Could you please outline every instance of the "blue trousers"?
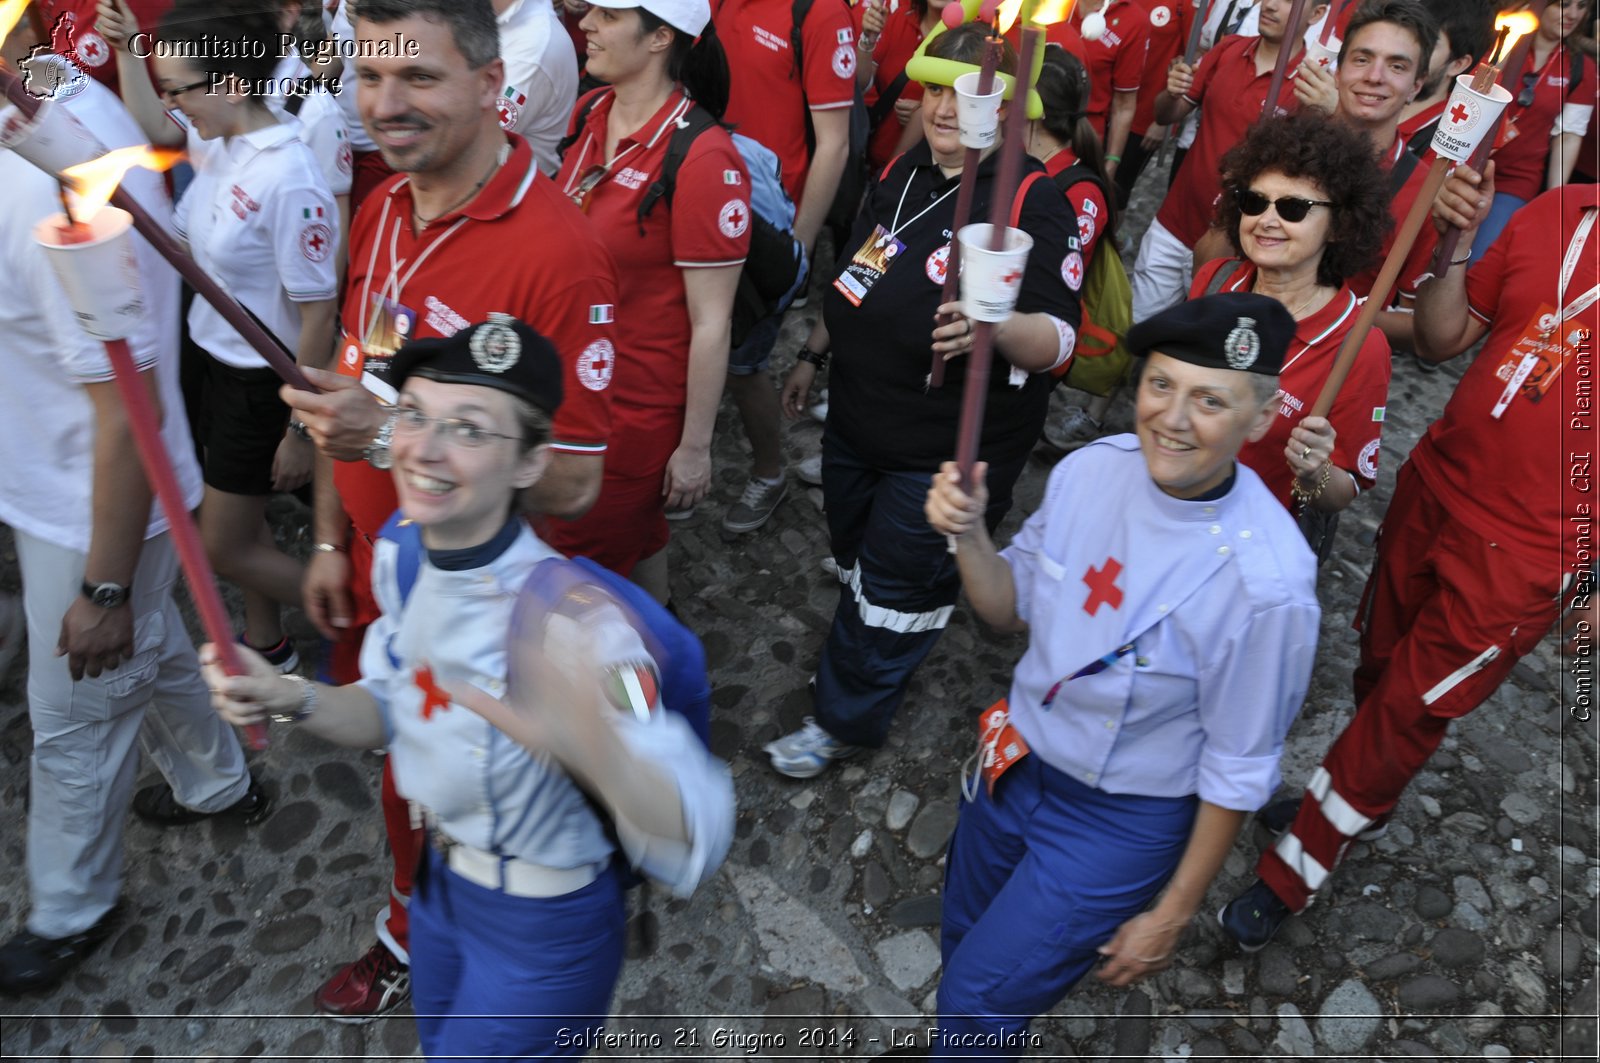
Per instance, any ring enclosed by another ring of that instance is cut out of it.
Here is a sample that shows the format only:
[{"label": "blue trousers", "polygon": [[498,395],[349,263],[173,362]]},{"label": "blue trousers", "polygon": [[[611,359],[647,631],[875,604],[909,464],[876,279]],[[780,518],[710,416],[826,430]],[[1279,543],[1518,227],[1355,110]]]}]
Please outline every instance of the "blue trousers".
[{"label": "blue trousers", "polygon": [[1029,754],[1001,777],[992,800],[983,786],[976,801],[963,804],[948,856],[942,916],[943,973],[938,991],[939,1036],[933,1040],[931,1060],[978,1056],[993,1059],[1017,1059],[1031,1018],[1053,1007],[1099,959],[1097,949],[1111,939],[1119,925],[1143,911],[1171,877],[1186,847],[1198,803],[1194,796],[1175,798],[1108,794],[1076,781]]},{"label": "blue trousers", "polygon": [[1476,235],[1472,249],[1473,261],[1480,259],[1492,245],[1508,223],[1514,213],[1526,205],[1527,201],[1519,197],[1497,191],[1492,200],[1490,208]]},{"label": "blue trousers", "polygon": [[432,846],[426,846],[410,909],[410,953],[413,1001],[420,1044],[427,1058],[519,1060],[584,1055],[588,1041],[603,1026],[623,958],[625,914],[617,874],[608,872],[580,891],[553,898],[518,898],[476,885],[448,870]]},{"label": "blue trousers", "polygon": [[[945,538],[930,527],[923,512],[932,472],[887,471],[867,463],[834,431],[825,427],[823,442],[823,490],[832,551],[840,569],[840,597],[816,674],[814,718],[830,735],[852,745],[882,747],[912,674],[936,644],[960,593],[960,575]],[[1014,485],[1027,456],[1005,467],[991,469],[987,482],[991,495],[985,519],[992,533],[1010,507]]]}]

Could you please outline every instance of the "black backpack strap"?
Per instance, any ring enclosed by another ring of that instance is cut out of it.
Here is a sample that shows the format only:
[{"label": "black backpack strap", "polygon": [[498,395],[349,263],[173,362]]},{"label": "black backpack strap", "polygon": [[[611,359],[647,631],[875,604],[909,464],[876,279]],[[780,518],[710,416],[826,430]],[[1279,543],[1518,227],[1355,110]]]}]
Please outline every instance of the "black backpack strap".
[{"label": "black backpack strap", "polygon": [[311,92],[313,86],[310,78],[298,79],[295,89],[289,94],[285,104],[285,112],[292,117],[297,117],[303,108],[306,101],[306,96]]},{"label": "black backpack strap", "polygon": [[1416,168],[1420,161],[1420,156],[1410,150],[1408,144],[1400,153],[1390,170],[1388,184],[1390,197],[1397,197]]},{"label": "black backpack strap", "polygon": [[1431,147],[1431,143],[1436,132],[1440,118],[1436,118],[1425,124],[1416,131],[1406,143],[1406,152],[1413,155],[1419,160],[1425,156]]},{"label": "black backpack strap", "polygon": [[563,159],[567,152],[581,136],[589,116],[609,87],[586,94],[579,99],[572,121],[572,131],[563,137],[557,144],[557,156]]},{"label": "black backpack strap", "polygon": [[677,174],[695,140],[701,133],[718,124],[711,114],[697,104],[691,104],[671,133],[664,160],[656,179],[647,189],[636,210],[636,215],[643,236],[643,223],[658,201],[664,200],[670,208],[675,188]]},{"label": "black backpack strap", "polygon": [[793,0],[791,11],[792,17],[790,40],[793,71],[797,76],[803,72],[803,24],[812,6],[813,0]]},{"label": "black backpack strap", "polygon": [[909,81],[909,74],[903,69],[886,88],[869,110],[868,115],[871,128],[876,129],[889,115]]},{"label": "black backpack strap", "polygon": [[1223,261],[1223,262],[1206,286],[1204,294],[1208,296],[1218,294],[1244,264],[1242,260],[1235,258],[1230,258]]},{"label": "black backpack strap", "polygon": [[1077,162],[1053,176],[1053,181],[1064,194],[1077,184],[1084,181],[1092,181],[1100,191],[1104,198],[1108,191],[1104,182],[1094,170],[1081,162]]},{"label": "black backpack strap", "polygon": [[1585,72],[1584,54],[1579,50],[1569,44],[1565,46],[1569,57],[1569,76],[1566,97],[1570,99],[1583,80]]}]

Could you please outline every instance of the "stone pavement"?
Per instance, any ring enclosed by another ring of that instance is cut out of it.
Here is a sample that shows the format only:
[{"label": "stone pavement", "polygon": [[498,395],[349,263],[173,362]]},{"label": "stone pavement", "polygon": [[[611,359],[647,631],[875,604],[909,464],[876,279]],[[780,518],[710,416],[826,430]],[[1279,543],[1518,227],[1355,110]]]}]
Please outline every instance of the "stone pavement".
[{"label": "stone pavement", "polygon": [[[957,815],[959,765],[973,749],[975,713],[1003,694],[1023,640],[988,633],[963,608],[918,676],[886,750],[806,783],[774,776],[759,748],[808,712],[807,682],[837,597],[837,583],[820,567],[827,550],[819,493],[799,486],[764,530],[730,546],[720,536],[720,510],[739,496],[747,458],[729,405],[718,431],[716,497],[673,535],[675,602],[705,644],[715,684],[712,743],[737,776],[738,835],[724,870],[689,902],[654,895],[634,921],[634,945],[616,994],[606,1058],[849,1058],[873,1056],[927,1028],[933,1011],[943,847]],[[1357,845],[1321,900],[1260,954],[1245,956],[1223,938],[1210,913],[1250,878],[1259,839],[1248,828],[1171,969],[1130,990],[1109,990],[1091,978],[1035,1027],[1030,1059],[1594,1058],[1597,862],[1595,726],[1569,717],[1570,675],[1548,639],[1484,707],[1460,723],[1405,797],[1385,840]],[[379,761],[279,727],[255,767],[278,802],[274,816],[254,829],[215,823],[162,833],[129,817],[125,928],[53,994],[0,1001],[4,1055],[22,1058],[402,1059],[416,1056],[416,1038],[409,1014],[359,1027],[314,1017],[308,996],[332,969],[365,949],[389,873],[376,796]],[[1353,710],[1349,682],[1357,645],[1349,625],[1370,561],[1370,543],[1401,459],[1444,402],[1460,368],[1427,375],[1399,358],[1389,404],[1380,489],[1348,512],[1320,584],[1325,620],[1311,695],[1290,736],[1282,774],[1298,788]],[[0,932],[9,935],[27,909],[22,853],[30,735],[19,663],[0,683]],[[1004,536],[1037,504],[1048,464],[1030,465]],[[299,550],[309,545],[303,512],[280,508],[278,533]],[[816,451],[820,428],[809,421],[787,429],[794,459]],[[778,363],[786,368],[816,301],[787,325]],[[1147,194],[1123,231],[1130,242],[1149,221]],[[6,541],[0,586],[16,587],[16,569]],[[1114,427],[1127,427],[1127,407],[1112,411]]]}]

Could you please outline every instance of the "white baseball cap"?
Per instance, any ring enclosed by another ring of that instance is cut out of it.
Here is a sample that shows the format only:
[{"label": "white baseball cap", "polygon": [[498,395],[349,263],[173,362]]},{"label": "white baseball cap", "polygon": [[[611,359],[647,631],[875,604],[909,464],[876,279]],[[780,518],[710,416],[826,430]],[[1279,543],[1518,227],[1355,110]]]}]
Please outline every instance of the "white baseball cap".
[{"label": "white baseball cap", "polygon": [[649,12],[675,29],[695,37],[700,35],[711,18],[709,0],[590,0],[591,5],[611,9],[624,9],[639,8]]}]

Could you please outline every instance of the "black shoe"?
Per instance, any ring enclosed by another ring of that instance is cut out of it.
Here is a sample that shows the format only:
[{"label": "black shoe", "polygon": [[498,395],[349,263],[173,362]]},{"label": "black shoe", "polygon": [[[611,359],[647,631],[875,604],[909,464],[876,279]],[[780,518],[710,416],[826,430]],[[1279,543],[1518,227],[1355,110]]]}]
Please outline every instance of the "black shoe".
[{"label": "black shoe", "polygon": [[1225,932],[1235,940],[1243,951],[1256,952],[1263,948],[1292,913],[1264,881],[1257,879],[1252,885],[1222,908],[1218,913],[1218,920]]},{"label": "black shoe", "polygon": [[140,818],[155,825],[165,827],[185,825],[215,817],[234,817],[247,825],[259,823],[270,814],[272,806],[271,799],[252,775],[247,794],[229,807],[213,812],[203,812],[184,806],[177,801],[170,785],[164,781],[137,791],[132,803],[133,812]]},{"label": "black shoe", "polygon": [[85,931],[62,938],[45,938],[24,929],[0,947],[0,991],[12,994],[46,990],[55,986],[108,938],[120,920],[122,906],[121,901]]}]

